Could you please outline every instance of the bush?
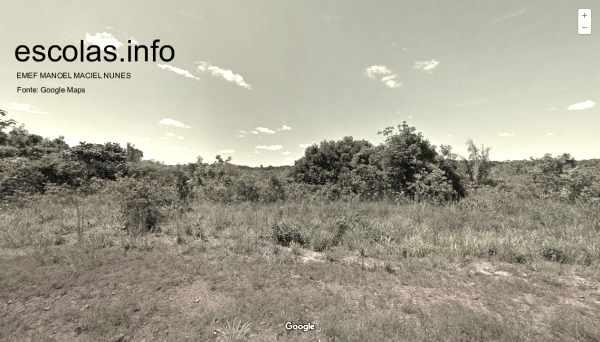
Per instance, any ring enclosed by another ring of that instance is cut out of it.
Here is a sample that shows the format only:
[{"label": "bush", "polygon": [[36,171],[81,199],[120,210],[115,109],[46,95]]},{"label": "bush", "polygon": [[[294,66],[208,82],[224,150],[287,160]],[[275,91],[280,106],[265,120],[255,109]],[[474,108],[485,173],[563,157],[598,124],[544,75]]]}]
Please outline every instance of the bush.
[{"label": "bush", "polygon": [[42,193],[46,182],[46,178],[38,169],[39,166],[37,162],[20,157],[10,158],[0,159],[0,200],[17,194],[27,194]]},{"label": "bush", "polygon": [[273,238],[276,243],[280,245],[285,247],[289,247],[292,242],[296,243],[303,246],[308,244],[309,240],[305,234],[300,229],[297,225],[292,225],[280,219],[277,219],[273,217],[269,217],[269,224],[271,228]]},{"label": "bush", "polygon": [[[315,144],[306,148],[304,156],[295,162],[292,175],[297,182],[318,185],[324,185],[328,183],[337,183],[342,173],[350,171],[356,167],[357,163],[352,164],[355,155],[365,148],[370,149],[373,145],[364,140],[356,141],[350,135],[338,141],[322,141],[319,146]],[[361,160],[366,162],[369,160]]]},{"label": "bush", "polygon": [[177,195],[173,189],[169,187],[163,187],[157,181],[139,180],[128,178],[118,179],[116,187],[119,197],[120,210],[124,224],[125,229],[139,233],[154,229],[160,222],[166,218],[170,208],[177,200]]},{"label": "bush", "polygon": [[297,182],[322,186],[326,197],[334,199],[344,195],[354,194],[363,199],[384,198],[398,198],[407,196],[413,199],[432,198],[442,201],[461,198],[466,194],[460,177],[456,171],[456,163],[444,158],[451,155],[449,146],[443,146],[441,155],[437,153],[436,148],[419,133],[415,133],[415,128],[404,123],[398,126],[399,131],[395,133],[392,126],[379,133],[385,137],[385,142],[376,147],[365,141],[354,141],[351,136],[337,142],[322,142],[320,146],[313,145],[305,150],[305,156],[295,163],[292,175]]},{"label": "bush", "polygon": [[333,245],[334,234],[323,228],[324,229],[318,229],[313,233],[312,237],[311,242],[313,249],[317,252],[322,252],[329,248]]},{"label": "bush", "polygon": [[579,168],[576,164],[576,160],[566,153],[562,155],[554,158],[549,154],[545,154],[543,158],[531,159],[534,165],[529,171],[532,180],[535,193],[540,197],[552,197],[570,201],[582,201],[596,203],[600,202],[600,176],[596,170],[589,168]]}]

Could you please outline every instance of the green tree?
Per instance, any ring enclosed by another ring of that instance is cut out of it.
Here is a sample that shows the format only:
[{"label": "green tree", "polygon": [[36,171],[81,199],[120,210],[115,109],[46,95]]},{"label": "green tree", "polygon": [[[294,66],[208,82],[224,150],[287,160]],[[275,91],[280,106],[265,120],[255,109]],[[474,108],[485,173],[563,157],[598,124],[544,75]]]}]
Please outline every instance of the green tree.
[{"label": "green tree", "polygon": [[63,152],[63,158],[69,161],[74,161],[79,168],[85,171],[85,178],[88,179],[95,177],[100,179],[115,180],[117,174],[125,170],[125,163],[127,159],[126,150],[121,147],[119,143],[91,144],[93,143],[80,142],[80,144],[68,150]]},{"label": "green tree", "polygon": [[324,141],[317,145],[315,144],[306,148],[304,156],[295,161],[292,173],[293,178],[298,182],[317,185],[324,185],[328,183],[334,184],[338,182],[342,174],[348,174],[359,165],[362,160],[355,161],[353,162],[354,156],[364,148],[371,149],[373,145],[364,140],[355,140],[350,135],[338,141]]},{"label": "green tree", "polygon": [[[7,120],[3,119],[0,119],[0,132],[4,133],[3,131],[7,128],[11,127],[17,124],[17,123],[15,120],[11,119]],[[7,114],[8,113],[4,110],[0,109],[0,116],[6,116]]]},{"label": "green tree", "polygon": [[449,146],[444,146],[445,155],[436,153],[436,147],[423,137],[422,133],[415,133],[416,129],[403,122],[398,128],[398,132],[394,132],[394,127],[388,127],[377,134],[383,135],[385,140],[381,148],[377,150],[371,158],[371,165],[377,165],[381,171],[382,181],[385,187],[394,194],[403,193],[410,197],[418,200],[428,197],[440,198],[447,200],[465,196],[465,191],[459,176],[451,162],[446,159],[452,158]]},{"label": "green tree", "polygon": [[126,150],[126,158],[127,162],[131,162],[135,163],[140,162],[143,158],[143,151],[139,150],[140,149],[135,148],[135,145],[128,142],[127,141]]},{"label": "green tree", "polygon": [[554,157],[551,154],[547,153],[541,158],[530,158],[534,165],[532,169],[528,171],[533,180],[533,181],[541,195],[549,195],[558,193],[564,185],[564,180],[561,176],[565,175],[568,171],[576,166],[576,161],[570,154],[565,153],[560,156]]},{"label": "green tree", "polygon": [[484,147],[483,143],[479,149],[472,139],[468,139],[466,143],[469,154],[468,158],[462,157],[461,158],[464,163],[469,180],[471,185],[475,188],[485,184],[488,180],[491,168],[491,162],[489,156],[490,147]]}]

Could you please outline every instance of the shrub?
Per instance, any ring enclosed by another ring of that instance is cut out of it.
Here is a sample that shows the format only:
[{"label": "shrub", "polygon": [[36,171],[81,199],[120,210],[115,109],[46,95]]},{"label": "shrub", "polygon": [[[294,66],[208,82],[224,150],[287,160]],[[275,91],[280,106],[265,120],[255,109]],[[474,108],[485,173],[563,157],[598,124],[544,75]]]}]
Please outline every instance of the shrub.
[{"label": "shrub", "polygon": [[128,178],[123,178],[118,181],[117,188],[119,199],[120,209],[124,224],[125,229],[135,232],[141,232],[153,229],[167,216],[169,207],[177,200],[177,195],[170,187],[161,187],[157,181],[139,180]]},{"label": "shrub", "polygon": [[[304,156],[297,160],[292,171],[292,175],[297,182],[318,185],[324,185],[328,183],[337,183],[341,174],[349,171],[356,167],[357,163],[352,164],[355,155],[365,148],[370,149],[373,145],[364,140],[356,141],[350,136],[338,141],[322,141],[319,146],[315,144],[306,148]],[[367,160],[362,161],[367,162]]]},{"label": "shrub", "polygon": [[192,195],[192,187],[190,178],[186,172],[182,171],[180,165],[177,165],[177,169],[175,171],[175,189],[177,194],[180,201],[184,201],[190,199]]},{"label": "shrub", "polygon": [[305,150],[305,156],[295,163],[292,173],[295,181],[323,187],[324,195],[332,200],[343,195],[355,194],[364,199],[379,198],[399,198],[407,196],[413,199],[432,197],[445,201],[465,196],[465,191],[460,177],[456,171],[456,164],[446,158],[451,155],[449,147],[445,146],[442,150],[442,155],[438,154],[435,146],[431,145],[420,133],[415,133],[415,128],[404,123],[398,126],[398,132],[394,133],[394,127],[389,127],[378,133],[384,136],[386,142],[376,147],[365,141],[354,141],[351,136],[337,142],[322,142],[320,146],[313,145]]},{"label": "shrub", "polygon": [[334,235],[326,229],[322,228],[316,230],[313,234],[311,239],[311,243],[314,250],[318,252],[322,252],[329,248],[333,245]]},{"label": "shrub", "polygon": [[84,142],[80,142],[80,144],[68,150],[63,152],[63,157],[67,160],[78,162],[82,164],[86,172],[86,178],[90,178],[94,177],[102,179],[116,180],[117,175],[124,171],[127,158],[126,151],[117,143],[93,144]]},{"label": "shrub", "polygon": [[411,237],[404,239],[401,250],[402,252],[402,256],[406,258],[418,257],[420,258],[424,257],[430,253],[434,250],[434,246],[429,243],[425,242],[420,235],[415,235]]},{"label": "shrub", "polygon": [[425,169],[414,176],[415,180],[408,186],[408,190],[414,195],[414,199],[419,202],[425,200],[437,202],[446,202],[458,197],[457,192],[452,187],[452,182],[449,182],[446,177],[444,172],[436,166],[432,164],[428,165],[430,170]]},{"label": "shrub", "polygon": [[272,234],[273,239],[277,244],[285,247],[289,247],[292,242],[296,243],[303,246],[308,244],[309,240],[305,234],[301,230],[297,225],[291,225],[280,219],[277,219],[273,217],[269,217],[269,224],[271,228]]},{"label": "shrub", "polygon": [[472,139],[468,139],[466,143],[468,148],[469,156],[468,158],[462,157],[466,170],[467,175],[471,185],[475,188],[488,183],[491,167],[492,165],[489,156],[490,147],[485,147],[482,145],[479,149]]},{"label": "shrub", "polygon": [[0,200],[16,194],[27,194],[42,193],[46,182],[46,178],[38,169],[38,163],[21,157],[14,158],[10,158],[0,159]]},{"label": "shrub", "polygon": [[545,154],[543,158],[532,159],[534,166],[528,171],[533,181],[533,187],[537,195],[541,197],[553,197],[571,201],[579,200],[596,203],[600,202],[600,175],[594,169],[586,168],[579,168],[576,164],[576,160],[566,153],[562,155],[554,158],[549,154]]}]

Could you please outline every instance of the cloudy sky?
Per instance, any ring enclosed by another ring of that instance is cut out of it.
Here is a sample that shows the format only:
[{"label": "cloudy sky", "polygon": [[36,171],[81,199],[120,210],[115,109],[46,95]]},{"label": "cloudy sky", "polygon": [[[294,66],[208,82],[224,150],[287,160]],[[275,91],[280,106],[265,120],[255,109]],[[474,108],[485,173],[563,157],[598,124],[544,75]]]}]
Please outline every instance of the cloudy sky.
[{"label": "cloudy sky", "polygon": [[[303,154],[305,145],[350,136],[379,144],[378,130],[407,121],[436,145],[451,144],[456,152],[465,153],[464,141],[469,138],[492,147],[493,160],[518,159],[568,152],[579,159],[600,158],[600,32],[579,36],[577,29],[578,9],[593,9],[597,1],[544,0],[536,1],[424,1],[303,1],[298,0],[214,1],[39,1],[2,4],[0,71],[0,107],[31,132],[52,138],[65,134],[67,142],[131,142],[145,151],[145,157],[172,163],[193,161],[199,155],[211,162],[218,153],[242,165],[290,165]],[[16,61],[16,46],[53,45],[116,45],[119,57],[127,56],[127,47],[135,43],[150,46],[156,38],[159,46],[170,45],[176,50],[173,61],[104,62]],[[131,79],[17,79],[17,72],[130,72]],[[17,94],[17,87],[85,87],[85,94]]]}]

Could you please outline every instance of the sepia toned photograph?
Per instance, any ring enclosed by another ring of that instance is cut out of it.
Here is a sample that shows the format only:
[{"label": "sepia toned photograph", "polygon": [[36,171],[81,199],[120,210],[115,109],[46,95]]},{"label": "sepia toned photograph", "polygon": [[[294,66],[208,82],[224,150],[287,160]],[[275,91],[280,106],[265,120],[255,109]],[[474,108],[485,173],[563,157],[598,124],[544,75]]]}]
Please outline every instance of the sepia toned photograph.
[{"label": "sepia toned photograph", "polygon": [[592,31],[592,11],[600,11],[599,2],[590,0],[319,0],[219,0],[77,1],[7,0],[0,3],[0,341],[21,342],[279,341],[360,342],[403,341],[600,341],[600,105],[600,33]]}]

